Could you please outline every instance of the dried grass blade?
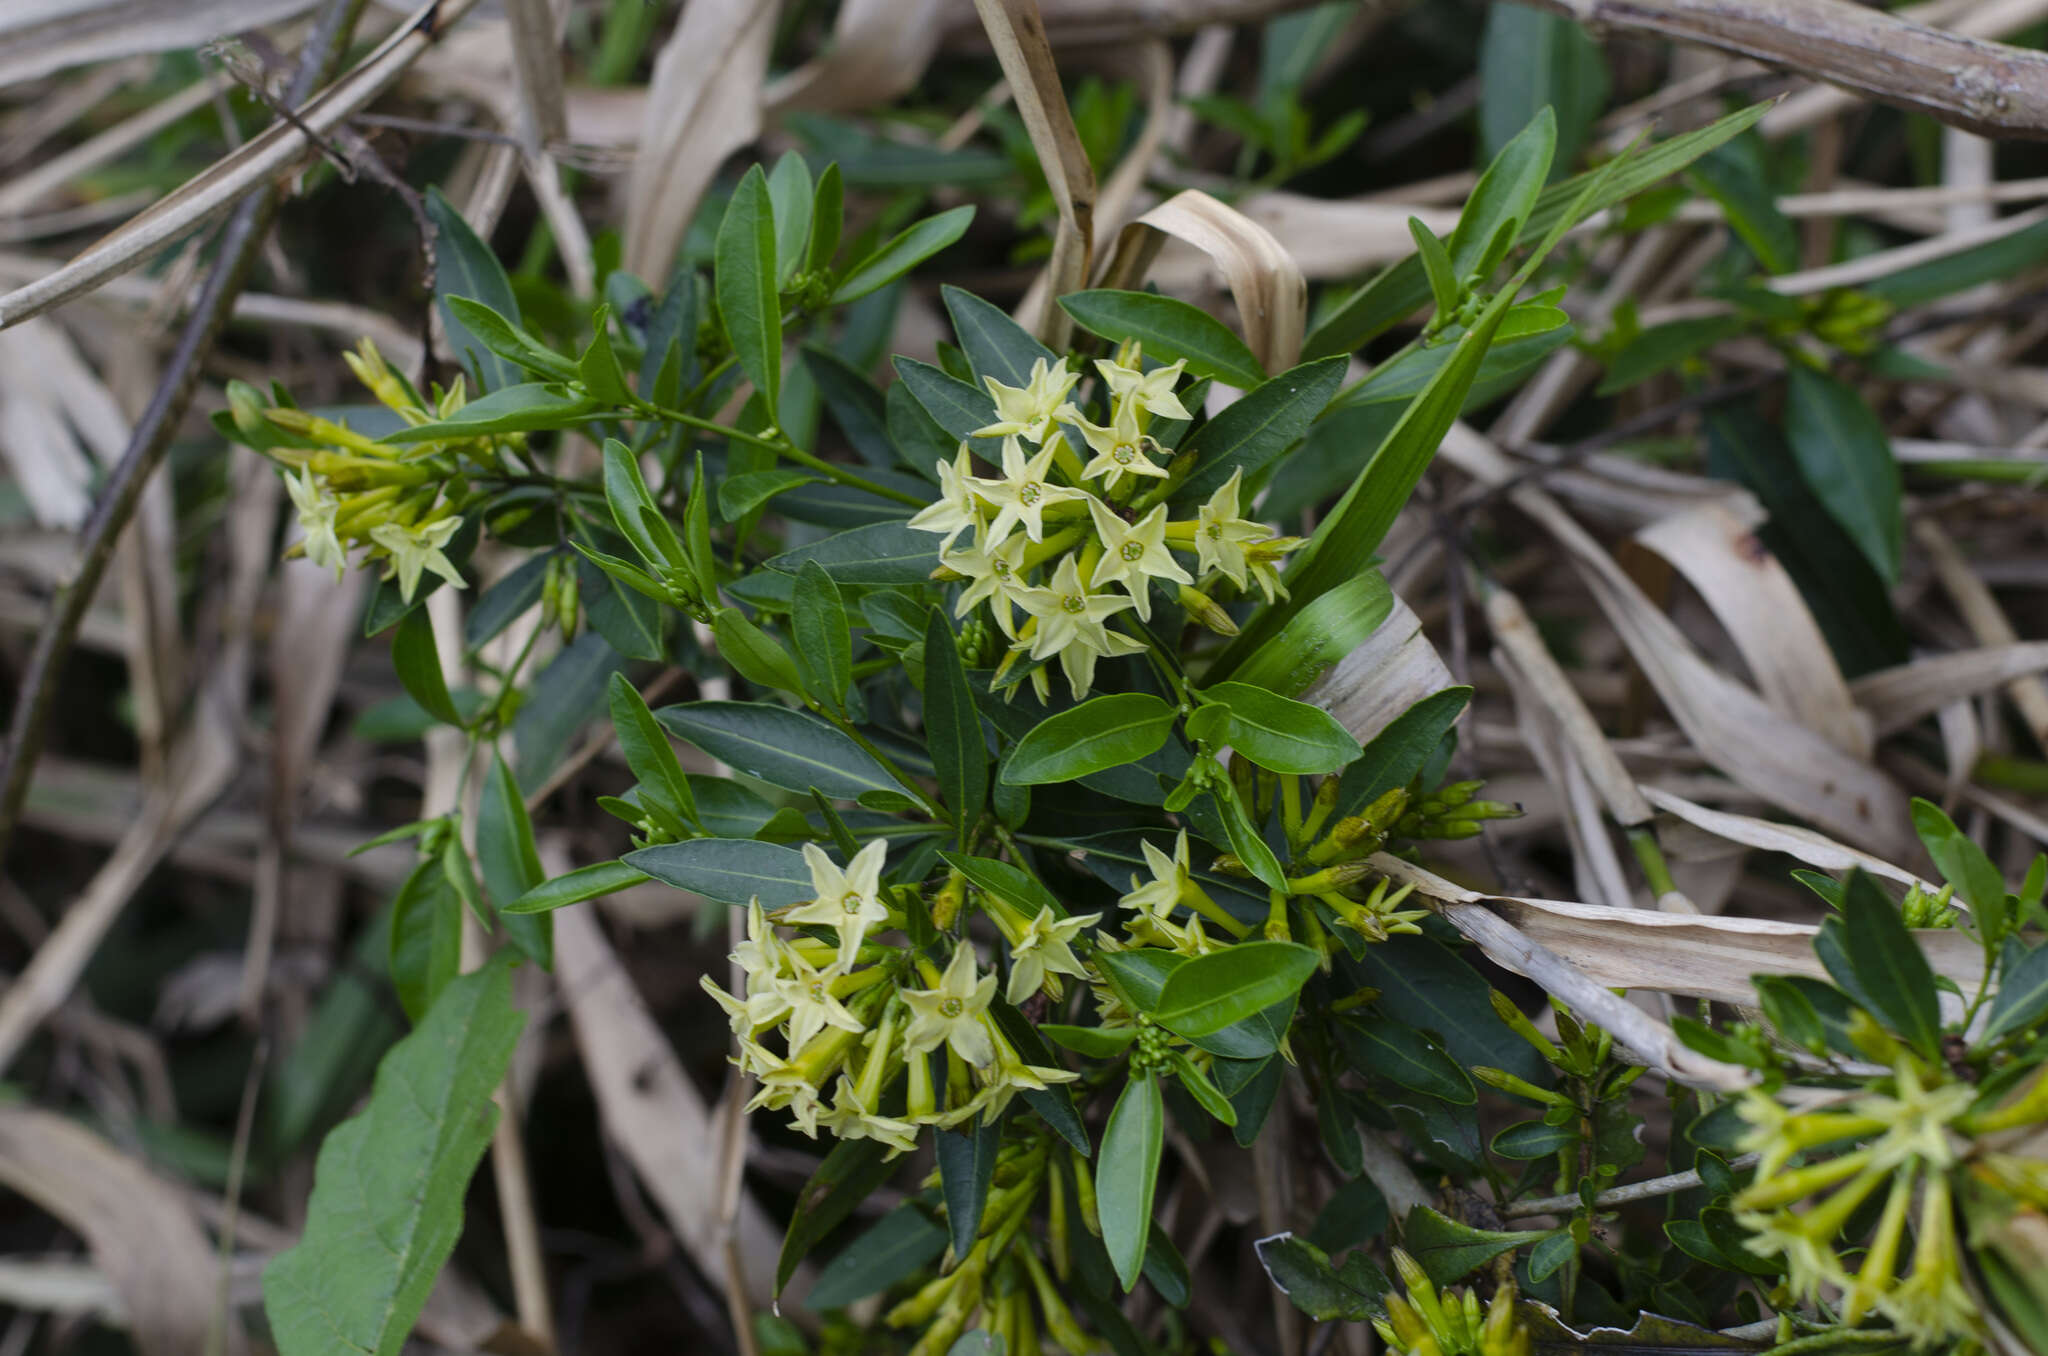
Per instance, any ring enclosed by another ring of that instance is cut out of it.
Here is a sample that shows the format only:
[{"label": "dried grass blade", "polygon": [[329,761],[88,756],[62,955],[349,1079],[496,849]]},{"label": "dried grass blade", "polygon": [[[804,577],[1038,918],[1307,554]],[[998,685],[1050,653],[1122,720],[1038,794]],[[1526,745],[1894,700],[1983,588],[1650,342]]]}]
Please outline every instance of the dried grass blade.
[{"label": "dried grass blade", "polygon": [[975,0],[976,9],[999,61],[1058,208],[1059,220],[1036,315],[1024,314],[1018,319],[1054,351],[1065,349],[1072,327],[1071,318],[1055,304],[1056,298],[1081,287],[1089,275],[1092,257],[1096,184],[1093,169],[1073,121],[1036,0]]},{"label": "dried grass blade", "polygon": [[[228,207],[265,180],[283,172],[310,148],[306,132],[299,126],[279,121],[47,276],[0,297],[0,328],[5,328],[87,292],[133,267],[196,225]],[[435,42],[440,34],[476,5],[478,0],[431,0],[363,60],[297,111],[299,123],[322,136],[375,99]]]},{"label": "dried grass blade", "polygon": [[887,104],[916,86],[935,54],[943,31],[938,21],[945,0],[845,0],[836,17],[829,51],[772,81],[763,98],[770,114],[796,111],[851,112]]},{"label": "dried grass blade", "polygon": [[1636,532],[1635,540],[1663,557],[1696,589],[1734,642],[1765,700],[1784,714],[1824,736],[1849,755],[1867,761],[1874,745],[1870,723],[1858,710],[1832,652],[1803,595],[1777,558],[1762,544],[1753,531],[1761,509],[1747,522],[1724,504],[1708,504],[1662,520]]},{"label": "dried grass blade", "polygon": [[[1931,518],[1921,518],[1911,524],[1914,538],[1926,553],[1935,573],[1978,641],[1983,645],[2008,646],[2017,644],[2020,638],[1985,582],[1975,573],[1946,531]],[[2048,682],[2034,674],[2013,677],[2005,684],[2007,692],[2037,742],[2048,747]]]},{"label": "dried grass blade", "polygon": [[647,96],[638,152],[628,183],[625,225],[625,264],[630,272],[651,280],[664,280],[707,186],[727,156],[760,133],[762,91],[780,0],[693,0],[657,58]]},{"label": "dried grass blade", "polygon": [[1964,652],[1928,657],[1862,676],[1850,683],[1851,694],[1874,722],[1878,735],[1885,735],[1908,727],[1950,702],[2022,678],[2048,671],[2048,640],[1987,646]]},{"label": "dried grass blade", "polygon": [[1908,885],[1919,885],[1933,892],[1934,888],[1916,875],[1881,858],[1865,853],[1808,829],[1707,807],[1656,786],[1643,786],[1643,795],[1658,809],[1710,835],[1751,848],[1784,854],[1825,871],[1842,872],[1859,868],[1874,875]]},{"label": "dried grass blade", "polygon": [[1390,612],[1367,640],[1350,651],[1324,675],[1300,694],[1299,700],[1325,709],[1361,743],[1366,743],[1417,701],[1457,684],[1424,632],[1421,620],[1397,595]]},{"label": "dried grass blade", "polygon": [[548,0],[504,0],[518,89],[527,126],[522,130],[532,143],[544,148],[565,140],[569,134],[557,26]]},{"label": "dried grass blade", "polygon": [[11,14],[0,13],[0,88],[70,68],[140,54],[200,46],[222,35],[266,26],[312,9],[316,0],[70,0],[69,4],[17,5]]}]

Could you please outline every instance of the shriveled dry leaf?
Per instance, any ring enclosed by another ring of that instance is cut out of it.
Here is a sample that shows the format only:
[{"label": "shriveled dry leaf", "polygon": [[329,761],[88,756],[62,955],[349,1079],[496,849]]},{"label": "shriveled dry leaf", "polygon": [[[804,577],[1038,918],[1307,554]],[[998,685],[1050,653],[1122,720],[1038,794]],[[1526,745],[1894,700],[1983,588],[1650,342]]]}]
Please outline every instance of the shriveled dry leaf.
[{"label": "shriveled dry leaf", "polygon": [[726,157],[759,134],[762,88],[780,0],[693,0],[655,61],[639,143],[627,191],[625,267],[645,279],[664,280],[705,190]]},{"label": "shriveled dry leaf", "polygon": [[[1558,542],[1677,723],[1704,758],[1749,790],[1879,855],[1895,859],[1913,857],[1918,848],[1905,827],[1909,821],[1905,794],[1891,778],[1772,708],[1748,688],[1711,666],[1670,618],[1657,609],[1600,545],[1545,492],[1526,485],[1508,491],[1512,502]],[[1441,455],[1490,486],[1505,486],[1516,476],[1512,464],[1484,438],[1460,422],[1445,440]]]},{"label": "shriveled dry leaf", "polygon": [[1185,190],[1145,213],[1121,231],[1103,275],[1102,286],[1128,288],[1140,287],[1168,236],[1195,246],[1214,263],[1235,300],[1247,345],[1270,375],[1294,366],[1300,355],[1306,312],[1306,288],[1302,273],[1289,251],[1264,226],[1199,190]]},{"label": "shriveled dry leaf", "polygon": [[1868,713],[1880,735],[1907,728],[1953,700],[1974,695],[2013,680],[2048,671],[2048,641],[1995,645],[1953,654],[1931,656],[1862,676],[1849,684],[1853,698]]},{"label": "shriveled dry leaf", "polygon": [[0,186],[0,216],[18,216],[42,202],[57,189],[106,164],[212,101],[228,83],[222,78],[201,79],[62,152],[39,163]]},{"label": "shriveled dry leaf", "polygon": [[1096,184],[1093,169],[1073,122],[1036,0],[973,0],[1011,90],[1011,95],[1043,168],[1060,217],[1043,289],[1037,293],[1037,314],[1021,314],[1018,320],[1055,351],[1065,349],[1073,321],[1052,300],[1082,286],[1089,274],[1093,255]]},{"label": "shriveled dry leaf", "polygon": [[268,25],[312,9],[317,0],[14,0],[0,8],[0,87],[28,80],[72,67],[133,55],[201,46],[223,35]]},{"label": "shriveled dry leaf", "polygon": [[[1978,641],[1986,646],[2012,646],[2021,639],[1989,588],[1973,569],[1949,535],[1931,516],[1915,519],[1911,526],[1914,541],[1922,548],[1940,581]],[[2009,678],[2005,689],[2037,741],[2048,746],[2048,683],[2035,673]]]},{"label": "shriveled dry leaf", "polygon": [[1934,888],[1914,874],[1883,859],[1847,846],[1810,829],[1709,808],[1662,788],[1645,785],[1641,792],[1654,807],[1714,836],[1755,849],[1783,853],[1825,872],[1844,872],[1855,867],[1902,884]]},{"label": "shriveled dry leaf", "polygon": [[1732,638],[1765,700],[1792,719],[1824,736],[1849,755],[1868,760],[1874,745],[1869,723],[1858,711],[1835,658],[1803,595],[1782,565],[1754,533],[1763,511],[1747,521],[1726,504],[1705,504],[1637,531],[1635,540],[1658,553],[1692,585]]},{"label": "shriveled dry leaf", "polygon": [[[182,1194],[86,1128],[55,1114],[23,1106],[0,1106],[0,1182],[52,1214],[89,1244],[97,1266],[118,1296],[133,1340],[144,1356],[186,1356],[205,1349],[210,1325],[214,1322],[219,1282],[216,1254]],[[226,1320],[226,1351],[247,1350],[239,1324],[230,1314]]]},{"label": "shriveled dry leaf", "polygon": [[119,459],[128,439],[128,422],[113,396],[88,367],[63,329],[51,321],[35,321],[11,331],[0,331],[0,447],[38,524],[71,529],[82,523],[92,503],[92,489],[102,469]]},{"label": "shriveled dry leaf", "polygon": [[871,108],[891,102],[918,84],[936,51],[943,32],[937,20],[946,0],[843,0],[836,16],[829,50],[771,82],[764,96],[769,113],[801,110],[844,112]]},{"label": "shriveled dry leaf", "polygon": [[1300,700],[1324,708],[1361,743],[1367,742],[1420,699],[1455,685],[1454,678],[1427,637],[1416,615],[1397,595],[1389,615],[1363,644],[1356,647],[1300,695]]}]

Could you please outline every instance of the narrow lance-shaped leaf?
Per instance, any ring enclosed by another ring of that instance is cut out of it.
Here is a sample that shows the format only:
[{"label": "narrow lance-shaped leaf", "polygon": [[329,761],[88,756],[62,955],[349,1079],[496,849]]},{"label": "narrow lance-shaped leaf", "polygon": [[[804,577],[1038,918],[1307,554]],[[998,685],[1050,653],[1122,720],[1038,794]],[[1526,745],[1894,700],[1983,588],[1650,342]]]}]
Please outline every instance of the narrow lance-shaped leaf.
[{"label": "narrow lance-shaped leaf", "polygon": [[405,614],[395,631],[392,644],[393,663],[400,681],[409,695],[436,720],[460,727],[463,722],[453,703],[442,672],[430,613],[424,608],[417,608]]},{"label": "narrow lance-shaped leaf", "polygon": [[953,630],[942,609],[934,608],[929,614],[924,644],[925,671],[924,708],[926,732],[943,802],[954,815],[960,843],[965,844],[986,803],[988,754],[979,716]]},{"label": "narrow lance-shaped leaf", "polygon": [[1085,329],[1114,341],[1134,340],[1142,343],[1146,357],[1161,362],[1186,361],[1186,371],[1196,377],[1209,377],[1246,391],[1266,380],[1266,374],[1248,347],[1230,328],[1203,310],[1181,300],[1147,292],[1101,289],[1081,292],[1060,298],[1060,305]]},{"label": "narrow lance-shaped leaf", "polygon": [[[487,892],[502,916],[506,906],[523,897],[545,880],[546,874],[538,855],[530,819],[516,778],[502,757],[494,755],[481,795],[477,823],[477,854]],[[552,968],[552,924],[547,918],[507,915],[501,918],[508,937],[520,951],[544,969]]]},{"label": "narrow lance-shaped leaf", "polygon": [[766,177],[757,164],[743,177],[726,210],[715,241],[715,297],[737,365],[762,394],[770,414],[779,407],[781,383],[781,324],[777,277],[777,246],[774,213]]},{"label": "narrow lance-shaped leaf", "polygon": [[840,591],[828,572],[815,560],[806,563],[801,570],[793,593],[792,619],[797,661],[812,695],[837,710],[844,711],[847,691],[852,681],[851,634]]},{"label": "narrow lance-shaped leaf", "polygon": [[1098,1214],[1102,1230],[1102,1240],[1121,1285],[1128,1292],[1139,1275],[1152,1222],[1151,1215],[1164,1130],[1164,1107],[1157,1077],[1148,1073],[1132,1077],[1119,1097],[1104,1132],[1095,1175]]},{"label": "narrow lance-shaped leaf", "polygon": [[1831,516],[1848,534],[1886,583],[1897,584],[1904,537],[1901,476],[1882,423],[1852,388],[1795,362],[1788,373],[1785,433],[1804,478]]},{"label": "narrow lance-shaped leaf", "polygon": [[438,855],[421,861],[402,885],[393,905],[388,962],[392,981],[402,1008],[415,1023],[421,1021],[445,986],[454,978],[459,968],[462,902]]},{"label": "narrow lance-shaped leaf", "polygon": [[1132,693],[1097,697],[1044,720],[1025,735],[1012,750],[1002,770],[1002,780],[1014,786],[1062,782],[1143,759],[1164,745],[1170,733],[1176,710],[1163,700],[1150,694]]},{"label": "narrow lance-shaped leaf", "polygon": [[954,208],[917,222],[847,270],[831,297],[833,305],[854,301],[875,291],[907,273],[917,265],[959,239],[973,219],[975,207],[969,205]]},{"label": "narrow lance-shaped leaf", "polygon": [[508,956],[450,983],[417,1029],[385,1055],[365,1109],[330,1133],[320,1150],[303,1238],[264,1269],[264,1308],[281,1356],[325,1356],[338,1350],[396,1356],[409,1334],[462,1227],[464,1195],[498,1120],[491,1093],[503,1077],[525,1017],[512,1006]]}]

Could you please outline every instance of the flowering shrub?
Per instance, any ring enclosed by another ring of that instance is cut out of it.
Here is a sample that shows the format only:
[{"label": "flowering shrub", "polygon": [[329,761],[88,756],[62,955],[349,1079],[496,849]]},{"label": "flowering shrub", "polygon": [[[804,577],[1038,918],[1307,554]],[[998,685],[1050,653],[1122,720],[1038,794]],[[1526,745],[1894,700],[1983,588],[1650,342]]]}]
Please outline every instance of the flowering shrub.
[{"label": "flowering shrub", "polygon": [[[449,216],[442,225],[477,295],[445,295],[440,317],[467,370],[421,393],[365,343],[350,361],[377,406],[321,412],[239,385],[224,426],[283,467],[310,561],[382,575],[368,614],[423,715],[492,750],[478,806],[406,827],[422,856],[393,907],[390,960],[399,995],[424,1034],[458,989],[456,935],[466,906],[532,963],[549,964],[548,913],[655,879],[744,914],[730,979],[702,978],[756,1110],[827,1151],[794,1219],[776,1285],[913,1154],[924,1185],[819,1271],[806,1302],[826,1311],[869,1300],[920,1356],[979,1332],[1006,1351],[1147,1351],[1121,1300],[1142,1282],[1172,1307],[1190,1303],[1187,1267],[1156,1217],[1163,1182],[1218,1160],[1198,1145],[1307,1156],[1267,1135],[1277,1105],[1312,1110],[1324,1167],[1343,1183],[1319,1218],[1257,1243],[1274,1283],[1314,1318],[1368,1320],[1394,1350],[1500,1356],[1653,1313],[1680,1345],[1728,1346],[1716,1322],[1797,1346],[1813,1337],[1928,1347],[1986,1340],[1984,1293],[2037,1316],[2041,1168],[1997,1139],[2040,1120],[2038,963],[2017,939],[2041,892],[1985,886],[1973,859],[1958,867],[1985,947],[1987,987],[1951,1018],[1897,906],[1861,874],[1830,886],[1844,911],[1818,952],[1833,981],[1767,980],[1761,1025],[1674,1024],[1723,1079],[1641,1092],[1645,1063],[1562,1002],[1539,1012],[1495,989],[1406,867],[1427,841],[1470,837],[1515,810],[1446,775],[1463,690],[1431,694],[1376,730],[1353,732],[1315,701],[1316,685],[1392,608],[1371,554],[1470,393],[1495,340],[1561,329],[1560,289],[1519,299],[1568,229],[1737,131],[1751,112],[1546,190],[1553,134],[1546,117],[1502,150],[1447,241],[1415,227],[1434,318],[1380,369],[1415,378],[1415,396],[1315,530],[1288,536],[1259,517],[1259,497],[1323,410],[1348,400],[1342,355],[1275,370],[1217,318],[1154,294],[1103,288],[1059,299],[1091,334],[1060,352],[980,298],[946,292],[957,341],[932,365],[901,358],[886,396],[868,382],[849,310],[960,235],[964,213],[926,220],[841,262],[838,178],[791,161],[743,179],[718,228],[712,277],[681,270],[661,295],[615,272],[580,353],[561,352],[525,327],[495,260]],[[604,701],[633,786],[598,803],[625,824],[631,851],[551,877],[540,868],[522,793],[549,772],[547,721]],[[1615,1215],[1623,1175],[1646,1160],[1644,1103],[1661,1095],[1672,1181],[1665,1220]],[[487,553],[501,561],[457,645],[474,677],[445,668],[429,595],[469,587]],[[696,683],[691,699],[652,709],[630,676],[633,661],[666,663]],[[305,1249],[277,1265],[301,1283],[342,1216],[319,1196]],[[832,460],[807,446],[821,404],[858,460]],[[1903,906],[1919,924],[1947,919],[1949,900],[1920,892]]]}]

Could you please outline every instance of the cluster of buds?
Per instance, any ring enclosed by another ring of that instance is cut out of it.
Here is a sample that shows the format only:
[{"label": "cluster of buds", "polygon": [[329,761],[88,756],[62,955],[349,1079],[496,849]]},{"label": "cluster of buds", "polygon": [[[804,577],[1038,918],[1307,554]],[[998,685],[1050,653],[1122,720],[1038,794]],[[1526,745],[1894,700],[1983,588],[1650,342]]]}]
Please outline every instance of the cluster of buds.
[{"label": "cluster of buds", "polygon": [[[955,613],[963,618],[984,606],[1009,646],[998,671],[1006,673],[1022,658],[1041,666],[1057,658],[1076,699],[1091,690],[1098,660],[1142,652],[1144,643],[1110,624],[1125,612],[1149,622],[1154,584],[1171,587],[1191,617],[1228,635],[1236,628],[1208,594],[1224,579],[1240,591],[1255,586],[1270,600],[1281,593],[1278,563],[1301,543],[1240,515],[1241,473],[1234,473],[1188,520],[1169,520],[1167,500],[1191,468],[1147,432],[1157,418],[1184,421],[1191,417],[1174,392],[1185,363],[1143,370],[1140,349],[1135,344],[1095,366],[1109,393],[1109,422],[1095,425],[1068,397],[1081,377],[1062,363],[1037,362],[1023,388],[984,378],[997,407],[997,421],[974,431],[973,438],[999,440],[1000,476],[979,476],[965,440],[953,461],[936,464],[941,497],[910,519],[910,526],[942,536],[940,579],[965,582]],[[1027,672],[1041,696],[1050,688],[1043,666]],[[1175,554],[1193,556],[1193,572]]]},{"label": "cluster of buds", "polygon": [[[432,442],[398,446],[367,437],[338,422],[296,408],[271,406],[256,388],[237,381],[228,388],[231,415],[240,434],[280,464],[303,536],[288,550],[342,576],[352,552],[361,550],[364,564],[383,563],[385,578],[396,578],[403,598],[410,602],[423,576],[430,573],[461,589],[465,581],[445,551],[461,524],[462,481],[447,445]],[[363,339],[357,351],[344,355],[354,373],[380,402],[413,427],[449,418],[466,403],[462,378],[424,399],[386,364],[370,339]]]},{"label": "cluster of buds", "polygon": [[[803,848],[816,897],[769,915],[756,899],[749,906],[748,938],[730,956],[745,978],[740,995],[729,994],[706,977],[704,987],[726,1011],[738,1040],[737,1064],[761,1083],[749,1107],[788,1111],[794,1126],[813,1138],[821,1125],[840,1139],[873,1138],[899,1153],[914,1147],[921,1126],[949,1127],[1000,1113],[1014,1095],[1076,1078],[1069,1070],[1027,1065],[989,1013],[998,978],[981,970],[970,942],[959,941],[945,969],[901,947],[872,943],[873,933],[906,921],[879,881],[886,845],[877,839],[842,868],[814,844]],[[1067,943],[1090,919],[1053,920],[1047,911],[1020,926],[1012,948],[1011,992],[1027,972],[1048,983],[1053,972],[1082,973]],[[793,938],[780,935],[778,924],[803,930]],[[764,1042],[780,1039],[780,1053]]]},{"label": "cluster of buds", "polygon": [[[2044,1110],[2040,1088],[2014,1108],[1974,1117],[1969,1112],[1977,1093],[1969,1083],[1930,1083],[1918,1062],[1905,1055],[1894,1066],[1890,1093],[1870,1091],[1831,1106],[1795,1111],[1761,1090],[1748,1092],[1739,1109],[1749,1128],[1740,1146],[1760,1155],[1753,1183],[1734,1198],[1735,1219],[1752,1235],[1746,1245],[1760,1256],[1783,1258],[1789,1292],[1803,1301],[1838,1293],[1840,1319],[1850,1326],[1879,1313],[1919,1348],[1982,1337],[1982,1321],[1962,1278],[1962,1255],[1955,1220],[1952,1176],[1968,1149],[1970,1135],[2037,1120]],[[1856,1248],[1841,1237],[1853,1218],[1876,1198],[1883,1202],[1876,1224],[1853,1264],[1842,1255]],[[1903,1276],[1899,1271],[1909,1214],[1914,1217],[1910,1255]],[[1811,1150],[1853,1144],[1847,1151],[1806,1161]]]},{"label": "cluster of buds", "polygon": [[1514,817],[1522,813],[1517,805],[1474,799],[1482,783],[1475,780],[1450,784],[1431,794],[1411,802],[1394,825],[1392,836],[1411,840],[1472,838],[1480,834],[1484,821]]},{"label": "cluster of buds", "polygon": [[1484,1307],[1473,1289],[1438,1290],[1418,1263],[1403,1250],[1395,1248],[1391,1257],[1407,1292],[1405,1296],[1389,1291],[1383,1299],[1387,1317],[1374,1319],[1374,1326],[1390,1352],[1402,1356],[1527,1356],[1533,1350],[1531,1333],[1516,1311],[1516,1289],[1511,1281],[1501,1285]]}]

